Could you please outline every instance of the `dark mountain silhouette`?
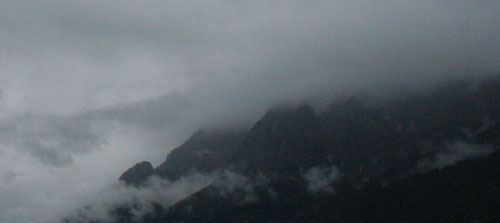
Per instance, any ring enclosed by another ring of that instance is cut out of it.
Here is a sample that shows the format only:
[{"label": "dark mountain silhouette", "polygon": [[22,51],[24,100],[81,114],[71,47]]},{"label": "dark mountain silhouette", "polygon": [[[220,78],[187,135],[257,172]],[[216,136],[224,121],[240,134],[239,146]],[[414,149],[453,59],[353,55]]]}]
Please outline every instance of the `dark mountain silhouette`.
[{"label": "dark mountain silhouette", "polygon": [[440,170],[435,170],[397,181],[385,187],[375,184],[369,185],[360,190],[356,190],[343,185],[337,185],[339,191],[334,195],[323,194],[312,195],[303,189],[300,185],[285,181],[269,186],[280,191],[278,198],[271,198],[257,188],[257,193],[261,194],[259,202],[242,205],[236,205],[227,198],[222,199],[216,195],[212,188],[208,188],[179,203],[170,209],[160,222],[313,222],[499,222],[500,218],[500,153],[497,152],[486,158],[464,161]]},{"label": "dark mountain silhouette", "polygon": [[[323,112],[315,112],[311,106],[281,107],[270,110],[248,130],[207,130],[196,132],[183,144],[171,152],[164,163],[153,170],[148,164],[141,163],[125,172],[119,179],[139,187],[151,176],[155,175],[174,181],[193,173],[230,172],[212,184],[167,209],[159,207],[140,218],[131,218],[133,207],[128,206],[112,211],[118,222],[397,222],[497,222],[500,216],[499,175],[500,156],[498,151],[500,134],[500,78],[486,80],[453,82],[429,92],[412,95],[387,102],[365,104],[362,98],[353,97],[336,101]],[[245,185],[224,190],[234,176]],[[436,167],[422,168],[423,161],[437,163]],[[487,155],[486,151],[496,151],[484,159],[476,154]]]},{"label": "dark mountain silhouette", "polygon": [[136,165],[129,169],[120,176],[119,180],[123,181],[129,184],[131,184],[137,186],[146,181],[149,177],[153,175],[154,170],[152,164],[146,161],[142,161],[144,162],[137,163]]},{"label": "dark mountain silhouette", "polygon": [[384,187],[369,188],[354,196],[339,209],[341,214],[338,222],[500,222],[500,152],[495,152],[486,158],[464,161],[440,170],[434,170],[399,181]]},{"label": "dark mountain silhouette", "polygon": [[229,160],[234,152],[234,148],[239,147],[244,137],[244,131],[215,131],[209,132],[201,130],[192,135],[187,141],[170,153],[165,161],[155,169],[155,174],[170,180],[176,180],[191,173],[209,173],[215,170],[227,168],[231,160]]}]

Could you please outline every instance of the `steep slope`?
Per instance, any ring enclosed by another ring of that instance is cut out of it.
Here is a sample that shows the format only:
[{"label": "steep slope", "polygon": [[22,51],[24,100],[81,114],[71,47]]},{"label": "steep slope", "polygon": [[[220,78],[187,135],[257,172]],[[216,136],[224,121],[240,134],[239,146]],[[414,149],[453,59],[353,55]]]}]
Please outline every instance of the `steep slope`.
[{"label": "steep slope", "polygon": [[322,142],[318,138],[321,134],[321,125],[319,120],[310,106],[301,106],[297,108],[278,108],[268,112],[250,129],[245,138],[241,147],[237,148],[232,157],[232,161],[238,167],[236,171],[252,174],[259,172],[264,173],[287,174],[297,173],[301,167],[302,168],[317,164],[323,157],[321,154],[323,149]]},{"label": "steep slope", "polygon": [[338,189],[336,195],[324,194],[315,195],[306,192],[298,186],[289,183],[286,187],[281,187],[280,196],[273,198],[269,197],[262,190],[256,189],[260,199],[258,202],[246,204],[234,204],[226,197],[222,198],[216,195],[213,188],[209,188],[194,195],[190,198],[172,207],[166,215],[160,219],[165,222],[215,222],[219,223],[230,222],[423,222],[498,222],[500,218],[500,152],[496,152],[485,159],[467,160],[441,170],[435,170],[398,181],[386,187],[376,184],[368,186],[361,190],[353,190],[338,184]]},{"label": "steep slope", "polygon": [[236,148],[240,146],[243,140],[245,134],[244,131],[237,130],[233,131],[226,131],[218,130],[209,132],[205,131],[199,131],[195,133],[183,144],[172,151],[167,157],[164,163],[157,167],[154,172],[158,175],[166,178],[170,180],[176,180],[183,176],[186,176],[192,173],[203,173],[207,174],[218,169],[226,169],[231,162],[230,159]]},{"label": "steep slope", "polygon": [[415,164],[416,160],[417,142],[411,137],[407,137],[405,134],[398,130],[398,126],[394,123],[384,114],[384,110],[377,110],[380,108],[365,106],[355,98],[350,99],[333,104],[321,117],[324,128],[322,137],[323,143],[328,153],[327,155],[340,169],[351,183],[358,183],[365,182],[374,177],[381,176],[389,171],[396,172],[400,172],[409,169]]},{"label": "steep slope", "polygon": [[368,189],[355,196],[340,209],[342,213],[339,222],[500,222],[500,152],[497,151],[486,158],[474,160],[464,161],[440,170],[435,170],[399,181],[385,187],[377,187]]}]

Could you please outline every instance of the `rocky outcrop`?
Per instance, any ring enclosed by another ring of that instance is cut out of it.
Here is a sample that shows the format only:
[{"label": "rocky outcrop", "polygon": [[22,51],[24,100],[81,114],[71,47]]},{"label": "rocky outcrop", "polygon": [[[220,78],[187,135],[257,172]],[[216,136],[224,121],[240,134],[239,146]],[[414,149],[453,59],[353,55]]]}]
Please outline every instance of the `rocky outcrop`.
[{"label": "rocky outcrop", "polygon": [[131,185],[138,186],[146,181],[152,174],[153,176],[154,169],[151,163],[147,162],[148,161],[144,161],[139,163],[138,163],[134,166],[123,173],[119,178],[119,180]]}]

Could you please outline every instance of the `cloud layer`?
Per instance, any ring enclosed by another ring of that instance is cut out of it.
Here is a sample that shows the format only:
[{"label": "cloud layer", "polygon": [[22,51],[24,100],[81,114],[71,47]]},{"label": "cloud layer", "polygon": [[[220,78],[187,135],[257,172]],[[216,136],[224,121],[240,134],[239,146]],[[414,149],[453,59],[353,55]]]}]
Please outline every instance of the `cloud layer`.
[{"label": "cloud layer", "polygon": [[139,160],[150,160],[159,165],[168,152],[201,126],[234,127],[248,127],[272,105],[283,102],[298,103],[309,101],[320,104],[332,98],[351,94],[366,89],[381,93],[386,89],[418,89],[432,86],[444,80],[456,78],[471,78],[499,73],[500,67],[500,26],[500,2],[493,0],[470,1],[424,0],[383,0],[375,2],[364,0],[272,1],[228,1],[222,0],[182,1],[178,2],[154,0],[148,1],[54,1],[0,0],[0,163],[0,222],[47,222],[46,215],[57,216],[61,207],[71,207],[65,199],[77,200],[111,185],[122,172]]},{"label": "cloud layer", "polygon": [[193,193],[198,191],[211,184],[215,179],[216,175],[206,175],[194,174],[187,177],[182,178],[174,182],[170,182],[166,180],[156,177],[150,178],[146,185],[142,187],[135,187],[122,184],[117,184],[107,190],[101,191],[93,196],[87,198],[86,203],[82,203],[81,207],[74,210],[74,213],[68,213],[67,219],[73,222],[110,221],[113,217],[113,211],[124,205],[132,207],[131,213],[137,221],[140,217],[154,210],[153,204],[159,205],[166,210],[172,205]]},{"label": "cloud layer", "polygon": [[418,164],[419,171],[426,171],[430,169],[441,169],[448,166],[453,165],[460,161],[479,158],[487,156],[495,150],[494,146],[488,145],[482,145],[472,144],[461,141],[456,141],[447,143],[444,147],[439,149],[435,155],[435,156],[421,160]]},{"label": "cloud layer", "polygon": [[318,167],[314,167],[309,169],[305,172],[303,176],[307,183],[307,188],[309,192],[314,193],[320,193],[320,192],[332,194],[335,192],[333,184],[341,178],[341,173],[337,168],[333,167],[326,168]]}]

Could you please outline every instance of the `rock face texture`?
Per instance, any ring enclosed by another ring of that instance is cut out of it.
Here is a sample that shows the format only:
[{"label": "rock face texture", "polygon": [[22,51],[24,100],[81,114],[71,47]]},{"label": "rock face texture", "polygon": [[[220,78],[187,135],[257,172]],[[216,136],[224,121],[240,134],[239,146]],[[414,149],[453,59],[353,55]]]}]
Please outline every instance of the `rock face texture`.
[{"label": "rock face texture", "polygon": [[138,186],[143,183],[152,175],[153,175],[154,169],[151,163],[150,163],[146,161],[142,161],[144,162],[137,163],[137,164],[126,171],[119,177],[119,180],[131,185]]}]

